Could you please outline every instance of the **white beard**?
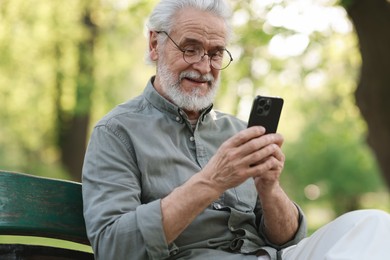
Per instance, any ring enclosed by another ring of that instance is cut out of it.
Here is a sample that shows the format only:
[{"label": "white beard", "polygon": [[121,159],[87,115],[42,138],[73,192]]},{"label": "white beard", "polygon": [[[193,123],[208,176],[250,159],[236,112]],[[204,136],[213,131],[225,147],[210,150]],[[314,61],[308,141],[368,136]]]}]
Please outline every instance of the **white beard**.
[{"label": "white beard", "polygon": [[[169,100],[179,107],[185,110],[190,111],[200,111],[206,108],[212,104],[216,95],[219,85],[220,81],[215,81],[213,76],[209,72],[209,74],[202,75],[195,71],[184,71],[179,74],[179,79],[169,70],[167,66],[161,59],[157,66],[157,70],[159,75],[162,89]],[[209,88],[208,92],[204,95],[200,94],[201,90],[195,87],[192,92],[188,93],[184,92],[181,88],[180,83],[183,78],[200,79],[203,81],[209,81]]]}]

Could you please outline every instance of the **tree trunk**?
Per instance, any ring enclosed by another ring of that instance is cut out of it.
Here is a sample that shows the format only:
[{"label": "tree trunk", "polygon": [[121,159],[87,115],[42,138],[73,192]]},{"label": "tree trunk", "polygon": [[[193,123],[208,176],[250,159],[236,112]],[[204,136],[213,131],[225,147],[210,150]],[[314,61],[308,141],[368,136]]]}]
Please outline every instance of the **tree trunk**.
[{"label": "tree trunk", "polygon": [[376,156],[388,187],[390,187],[390,3],[385,0],[354,0],[346,9],[354,25],[359,41],[362,63],[360,79],[355,95],[358,106],[368,126],[368,143],[373,150]]},{"label": "tree trunk", "polygon": [[[76,80],[76,104],[72,112],[65,112],[60,106],[58,109],[58,141],[61,152],[61,160],[65,168],[70,174],[73,180],[77,181],[81,181],[81,173],[87,140],[91,108],[92,104],[91,97],[94,86],[94,53],[95,45],[98,34],[98,30],[92,19],[92,10],[91,6],[87,4],[84,9],[84,13],[82,19],[82,23],[84,31],[84,36],[80,41],[78,45],[78,74]],[[61,94],[60,85],[57,84],[58,93]]]}]

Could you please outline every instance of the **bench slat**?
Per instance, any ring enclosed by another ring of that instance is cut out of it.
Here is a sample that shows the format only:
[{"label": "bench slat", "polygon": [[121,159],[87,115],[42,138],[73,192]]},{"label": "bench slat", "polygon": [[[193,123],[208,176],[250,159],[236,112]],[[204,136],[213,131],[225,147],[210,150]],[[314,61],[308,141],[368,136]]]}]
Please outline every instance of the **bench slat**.
[{"label": "bench slat", "polygon": [[94,260],[93,254],[87,253],[85,252],[66,249],[42,246],[27,245],[17,244],[11,244],[1,245],[0,243],[0,259],[13,260],[34,260],[32,259],[41,260]]},{"label": "bench slat", "polygon": [[14,235],[35,236],[61,239],[89,245],[86,233],[83,215],[81,189],[81,184],[74,182],[40,177],[24,174],[0,171],[0,234],[5,235]]}]

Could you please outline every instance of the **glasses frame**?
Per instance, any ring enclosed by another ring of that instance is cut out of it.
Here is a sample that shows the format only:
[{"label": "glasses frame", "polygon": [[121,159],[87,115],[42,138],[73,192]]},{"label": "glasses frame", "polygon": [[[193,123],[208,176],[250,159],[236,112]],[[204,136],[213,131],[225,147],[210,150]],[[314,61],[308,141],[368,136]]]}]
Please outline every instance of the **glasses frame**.
[{"label": "glasses frame", "polygon": [[224,51],[229,55],[228,60],[229,58],[229,61],[227,65],[223,67],[219,68],[214,67],[212,64],[212,58],[217,54],[210,54],[206,52],[201,56],[199,61],[195,62],[188,62],[185,57],[185,54],[187,50],[180,47],[170,36],[166,31],[157,31],[155,32],[159,34],[163,33],[168,37],[177,48],[179,50],[183,53],[183,59],[186,63],[192,65],[201,62],[206,55],[208,56],[209,63],[212,68],[217,70],[221,70],[225,69],[230,65],[233,60],[231,53],[225,48],[221,49]]}]

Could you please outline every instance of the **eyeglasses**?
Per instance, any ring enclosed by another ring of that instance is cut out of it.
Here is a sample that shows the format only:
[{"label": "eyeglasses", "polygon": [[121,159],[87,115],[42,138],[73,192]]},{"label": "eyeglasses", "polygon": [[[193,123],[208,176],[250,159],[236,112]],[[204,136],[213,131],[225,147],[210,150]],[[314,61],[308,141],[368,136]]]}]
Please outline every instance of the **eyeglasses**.
[{"label": "eyeglasses", "polygon": [[174,44],[183,54],[183,58],[185,62],[191,65],[202,61],[205,56],[209,56],[209,60],[211,67],[217,70],[222,70],[228,67],[233,60],[230,52],[226,49],[218,49],[214,51],[210,52],[205,52],[204,48],[200,46],[195,46],[197,45],[186,47],[187,48],[182,48],[171,38],[167,32],[163,31],[156,31],[157,34],[164,33]]}]

